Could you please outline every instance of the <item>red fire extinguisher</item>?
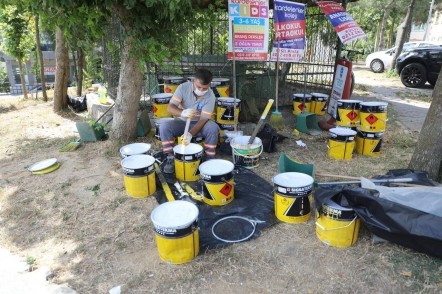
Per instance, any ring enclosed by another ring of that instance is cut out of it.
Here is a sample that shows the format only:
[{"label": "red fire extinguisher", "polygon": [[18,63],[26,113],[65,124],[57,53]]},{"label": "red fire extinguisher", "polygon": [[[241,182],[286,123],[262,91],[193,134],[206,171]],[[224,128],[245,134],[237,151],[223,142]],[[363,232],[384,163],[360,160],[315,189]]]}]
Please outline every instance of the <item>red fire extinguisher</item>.
[{"label": "red fire extinguisher", "polygon": [[331,94],[329,98],[327,112],[332,116],[328,121],[322,121],[318,124],[322,130],[328,130],[333,127],[336,121],[335,117],[334,117],[337,111],[337,104],[338,100],[346,99],[350,99],[352,87],[352,63],[348,58],[343,57],[338,60],[336,64],[333,85]]}]

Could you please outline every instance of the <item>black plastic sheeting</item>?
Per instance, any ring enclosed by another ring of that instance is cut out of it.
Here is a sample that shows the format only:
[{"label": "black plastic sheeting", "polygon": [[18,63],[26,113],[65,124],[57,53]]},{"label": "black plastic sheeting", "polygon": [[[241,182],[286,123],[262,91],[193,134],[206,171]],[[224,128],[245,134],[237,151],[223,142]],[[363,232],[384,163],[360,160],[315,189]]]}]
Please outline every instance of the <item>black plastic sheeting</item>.
[{"label": "black plastic sheeting", "polygon": [[[217,239],[212,233],[212,227],[214,223],[222,218],[229,216],[240,216],[252,221],[256,222],[255,231],[250,239],[258,237],[263,229],[264,229],[278,222],[274,213],[274,205],[273,186],[250,170],[240,167],[236,167],[234,171],[234,198],[232,202],[224,206],[212,206],[186,198],[196,204],[199,209],[198,225],[200,229],[199,233],[200,237],[200,247],[202,252],[208,249],[220,248],[228,246],[233,243],[224,242]],[[216,233],[221,239],[232,240],[239,240],[251,234],[253,228],[250,223],[246,223],[241,219],[230,219],[219,223],[216,228]],[[179,199],[179,194],[173,185],[176,181],[173,176],[165,174],[168,183],[173,192],[176,199]],[[157,183],[158,190],[155,194],[158,203],[164,203],[166,199],[161,188],[161,184]],[[201,191],[202,183],[198,182],[187,182],[196,191]]]},{"label": "black plastic sheeting", "polygon": [[[394,169],[396,170],[392,170],[388,171],[385,175],[379,175],[372,178],[375,179],[390,179],[394,178],[396,179],[407,178],[411,178],[413,182],[409,182],[409,184],[415,184],[429,186],[436,186],[439,184],[435,182],[428,178],[428,173],[423,171],[418,171],[411,169]],[[382,185],[390,185],[386,183]]]},{"label": "black plastic sheeting", "polygon": [[417,209],[384,199],[379,197],[379,191],[360,188],[354,188],[347,186],[334,186],[336,187],[321,188],[317,189],[314,194],[315,206],[320,208],[329,198],[342,206],[352,208],[370,231],[374,234],[389,241],[442,259],[442,217],[424,212]]}]

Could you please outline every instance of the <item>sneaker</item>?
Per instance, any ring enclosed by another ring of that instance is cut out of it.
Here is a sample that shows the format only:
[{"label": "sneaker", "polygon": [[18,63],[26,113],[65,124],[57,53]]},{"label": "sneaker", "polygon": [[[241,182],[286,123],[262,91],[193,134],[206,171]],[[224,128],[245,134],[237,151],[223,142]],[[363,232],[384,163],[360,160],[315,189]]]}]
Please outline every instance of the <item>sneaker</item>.
[{"label": "sneaker", "polygon": [[175,170],[174,165],[174,157],[172,156],[167,156],[166,163],[163,169],[163,172],[169,174],[173,174]]}]

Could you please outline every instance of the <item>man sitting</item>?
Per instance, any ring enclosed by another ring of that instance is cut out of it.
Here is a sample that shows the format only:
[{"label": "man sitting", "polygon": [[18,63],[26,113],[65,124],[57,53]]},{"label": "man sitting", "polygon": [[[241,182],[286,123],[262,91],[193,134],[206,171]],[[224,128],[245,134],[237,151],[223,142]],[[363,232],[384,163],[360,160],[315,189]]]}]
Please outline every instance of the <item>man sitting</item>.
[{"label": "man sitting", "polygon": [[[179,85],[168,105],[168,112],[172,115],[180,118],[168,121],[160,125],[160,136],[162,143],[163,152],[167,155],[167,161],[163,171],[166,173],[174,173],[174,158],[173,153],[174,141],[174,137],[183,135],[183,139],[182,144],[187,145],[191,142],[192,137],[198,135],[204,137],[205,159],[213,159],[215,156],[215,149],[217,145],[219,134],[219,127],[216,122],[210,119],[215,106],[215,96],[210,86],[213,76],[209,70],[205,69],[198,69],[195,73],[193,80]],[[185,130],[186,118],[191,118],[190,129],[187,134],[183,134]]]}]

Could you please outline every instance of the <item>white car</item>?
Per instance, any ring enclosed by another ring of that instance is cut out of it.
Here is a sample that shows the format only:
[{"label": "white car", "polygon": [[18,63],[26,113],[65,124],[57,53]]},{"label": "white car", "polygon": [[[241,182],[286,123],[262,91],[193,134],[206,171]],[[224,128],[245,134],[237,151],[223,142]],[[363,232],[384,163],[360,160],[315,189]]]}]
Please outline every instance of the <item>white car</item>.
[{"label": "white car", "polygon": [[[393,59],[396,47],[394,47],[389,49],[382,51],[375,52],[368,55],[366,59],[366,66],[370,68],[373,72],[378,73],[382,72],[385,70],[390,70],[392,66]],[[408,42],[403,45],[403,53],[413,48],[420,47],[426,47],[436,45],[440,45],[440,43],[434,42],[425,42]]]}]

